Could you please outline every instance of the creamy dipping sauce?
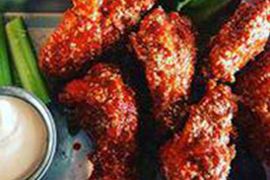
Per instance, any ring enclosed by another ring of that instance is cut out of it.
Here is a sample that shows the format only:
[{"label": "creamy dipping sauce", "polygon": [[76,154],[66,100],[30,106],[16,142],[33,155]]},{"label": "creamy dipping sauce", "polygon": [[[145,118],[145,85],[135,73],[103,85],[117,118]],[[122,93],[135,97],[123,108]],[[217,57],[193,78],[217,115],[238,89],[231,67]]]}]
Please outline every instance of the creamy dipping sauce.
[{"label": "creamy dipping sauce", "polygon": [[48,134],[46,126],[41,116],[38,112],[33,106],[29,104],[24,101],[17,98],[6,96],[0,96],[0,180],[19,180],[28,178],[35,172],[42,162],[46,154],[48,142]]}]

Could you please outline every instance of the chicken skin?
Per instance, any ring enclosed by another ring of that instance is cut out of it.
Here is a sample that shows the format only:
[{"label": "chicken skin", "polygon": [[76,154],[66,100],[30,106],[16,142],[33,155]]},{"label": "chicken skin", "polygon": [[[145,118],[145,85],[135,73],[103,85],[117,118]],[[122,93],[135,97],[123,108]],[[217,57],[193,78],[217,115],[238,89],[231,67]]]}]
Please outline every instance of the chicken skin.
[{"label": "chicken skin", "polygon": [[142,20],[138,32],[131,35],[131,45],[137,58],[142,65],[145,71],[147,82],[147,84],[152,96],[154,106],[153,111],[155,118],[160,124],[163,131],[170,129],[175,129],[177,117],[182,115],[176,115],[185,109],[175,102],[186,100],[189,94],[191,82],[194,74],[194,68],[196,52],[195,42],[195,38],[192,31],[191,22],[185,17],[175,12],[167,14],[161,7],[155,9]]},{"label": "chicken skin", "polygon": [[233,99],[231,91],[229,87],[222,85],[211,85],[202,100],[191,108],[189,118],[182,133],[177,134],[162,147],[160,153],[162,171],[166,179],[171,180],[187,179],[210,180],[226,180],[230,169],[230,164],[235,155],[235,146],[230,144],[230,136],[233,132],[232,121],[233,115],[237,108],[237,107]]},{"label": "chicken skin", "polygon": [[39,62],[40,67],[47,76],[59,78],[66,78],[71,76],[75,73],[82,69],[87,62],[91,61],[114,45],[125,34],[130,31],[133,26],[140,20],[141,15],[148,11],[154,4],[156,0],[105,0],[101,1],[97,0],[73,0],[73,6],[71,9],[67,10],[62,21],[55,31],[41,50]]},{"label": "chicken skin", "polygon": [[84,78],[75,80],[69,83],[65,88],[63,93],[59,96],[61,102],[73,108],[77,118],[79,119],[83,128],[88,131],[95,142],[96,146],[95,152],[90,155],[90,160],[94,166],[94,171],[89,180],[128,180],[137,179],[137,175],[135,166],[136,152],[136,139],[138,122],[137,115],[137,111],[133,91],[124,84],[119,69],[111,65],[97,64],[91,68],[87,75]]},{"label": "chicken skin", "polygon": [[210,52],[207,63],[206,68],[208,78],[223,82],[235,82],[235,78],[234,74],[240,70],[251,60],[263,50],[269,37],[270,29],[270,0],[255,0],[253,1],[245,2],[241,3],[239,7],[234,14],[224,26],[221,29],[217,35],[213,38],[210,44]]},{"label": "chicken skin", "polygon": [[247,145],[251,152],[257,156],[261,160],[270,163],[270,105],[270,51],[266,51],[256,62],[251,63],[251,65],[247,71],[237,77],[236,93],[240,95],[240,99],[244,106],[244,111],[247,112],[242,112],[238,121],[239,125],[245,136],[247,140]]}]

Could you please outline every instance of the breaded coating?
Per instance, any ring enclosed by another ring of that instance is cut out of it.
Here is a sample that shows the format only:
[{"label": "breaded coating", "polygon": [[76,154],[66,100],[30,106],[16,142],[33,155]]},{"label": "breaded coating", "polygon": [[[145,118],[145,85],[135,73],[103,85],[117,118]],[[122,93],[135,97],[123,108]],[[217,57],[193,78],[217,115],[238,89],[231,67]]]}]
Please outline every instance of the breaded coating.
[{"label": "breaded coating", "polygon": [[84,129],[88,131],[91,135],[96,144],[96,148],[94,153],[90,155],[90,160],[94,166],[94,171],[90,179],[93,180],[128,180],[137,179],[137,175],[135,166],[136,152],[136,138],[138,122],[137,115],[137,110],[133,91],[124,84],[119,69],[110,65],[98,64],[91,68],[87,75],[84,78],[75,80],[71,82],[65,87],[64,92],[60,96],[60,102],[72,107],[77,117]]},{"label": "breaded coating", "polygon": [[270,0],[255,0],[253,1],[245,2],[241,3],[236,11],[226,24],[222,27],[218,34],[214,37],[210,44],[210,52],[207,63],[208,75],[207,73],[208,78],[212,78],[219,81],[224,82],[234,82],[235,78],[234,74],[243,68],[250,60],[254,59],[256,55],[263,51],[265,45],[269,37],[270,29]]},{"label": "breaded coating", "polygon": [[160,155],[162,171],[166,179],[171,180],[187,179],[210,180],[226,180],[230,170],[230,165],[232,160],[235,156],[235,146],[230,144],[230,136],[233,132],[232,121],[233,115],[237,108],[232,96],[230,88],[223,85],[213,86],[211,85],[202,100],[191,108],[189,118],[182,133],[177,134],[161,148]]},{"label": "breaded coating", "polygon": [[55,31],[50,37],[48,41],[41,50],[39,62],[40,67],[47,76],[66,78],[71,76],[75,73],[82,69],[87,62],[91,61],[114,45],[124,35],[130,31],[133,26],[137,24],[141,17],[141,15],[148,11],[154,4],[156,0],[105,0],[101,1],[97,0],[73,0],[74,6],[65,12],[63,19]]},{"label": "breaded coating", "polygon": [[194,68],[196,52],[195,39],[194,35],[192,31],[191,22],[185,17],[175,12],[167,14],[161,7],[155,9],[143,19],[140,25],[138,33],[133,33],[131,37],[131,44],[138,59],[141,63],[145,71],[148,87],[150,90],[154,105],[153,112],[155,118],[162,124],[162,128],[165,132],[168,129],[173,129],[176,125],[176,121],[180,119],[173,118],[175,113],[173,111],[184,108],[173,104],[179,101],[186,100],[190,91],[190,87],[194,73]]},{"label": "breaded coating", "polygon": [[270,51],[263,54],[257,61],[252,63],[247,71],[237,77],[236,89],[236,93],[240,95],[240,100],[244,105],[246,110],[250,112],[250,113],[245,112],[241,113],[242,117],[237,121],[244,133],[249,150],[254,154],[261,160],[270,163]]}]

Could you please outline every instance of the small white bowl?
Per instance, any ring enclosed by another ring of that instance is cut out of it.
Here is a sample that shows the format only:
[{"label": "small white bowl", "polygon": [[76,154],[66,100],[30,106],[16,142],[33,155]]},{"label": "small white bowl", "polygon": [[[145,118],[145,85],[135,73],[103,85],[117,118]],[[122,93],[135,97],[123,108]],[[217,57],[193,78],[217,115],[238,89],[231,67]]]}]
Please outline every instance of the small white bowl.
[{"label": "small white bowl", "polygon": [[45,123],[47,129],[48,135],[48,140],[47,151],[45,156],[42,162],[35,172],[26,179],[34,180],[38,180],[42,179],[42,178],[48,170],[53,160],[56,151],[57,141],[57,134],[56,127],[52,114],[44,103],[34,95],[20,88],[12,87],[3,87],[1,88],[0,89],[0,96],[5,96],[14,97],[24,101],[28,103],[34,107],[40,114]]}]

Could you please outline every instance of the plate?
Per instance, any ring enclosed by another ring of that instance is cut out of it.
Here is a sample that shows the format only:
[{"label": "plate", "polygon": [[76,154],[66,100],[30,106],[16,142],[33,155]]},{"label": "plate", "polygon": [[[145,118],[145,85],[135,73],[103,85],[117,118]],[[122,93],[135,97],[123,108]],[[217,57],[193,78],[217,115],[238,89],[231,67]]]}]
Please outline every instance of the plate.
[{"label": "plate", "polygon": [[[58,143],[57,152],[52,165],[44,178],[46,180],[86,180],[90,173],[91,165],[87,159],[88,154],[93,151],[93,145],[91,140],[84,131],[80,130],[75,133],[70,133],[68,126],[69,119],[67,118],[65,110],[60,108],[62,107],[57,104],[50,104],[49,107],[54,115],[57,126],[58,134]],[[4,15],[7,20],[20,16],[24,18],[26,24],[36,52],[38,52],[42,45],[53,31],[61,19],[63,14],[61,13],[5,13]],[[232,164],[232,170],[229,179],[232,180],[254,180],[252,179],[261,180],[270,179],[270,169],[260,163],[241,147],[241,144],[238,148],[237,156]],[[162,179],[158,174],[158,179]],[[151,180],[152,178],[147,178],[147,180]],[[145,166],[147,171],[147,166]]]}]

